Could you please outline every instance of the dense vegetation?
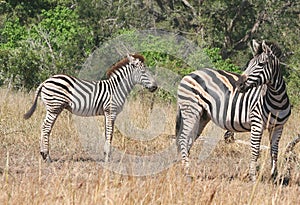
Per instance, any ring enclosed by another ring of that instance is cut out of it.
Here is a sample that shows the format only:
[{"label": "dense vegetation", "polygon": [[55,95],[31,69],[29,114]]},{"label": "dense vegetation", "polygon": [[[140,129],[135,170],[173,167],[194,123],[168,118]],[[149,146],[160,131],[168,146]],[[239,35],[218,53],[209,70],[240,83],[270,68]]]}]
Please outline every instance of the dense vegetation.
[{"label": "dense vegetation", "polygon": [[[66,73],[76,75],[89,55],[98,47],[103,45],[107,41],[125,32],[144,30],[163,30],[174,33],[192,41],[206,52],[215,67],[237,72],[239,67],[243,67],[252,54],[248,47],[251,39],[265,39],[277,42],[283,50],[283,62],[284,74],[289,87],[289,92],[294,104],[299,100],[300,73],[299,68],[300,60],[300,48],[299,44],[300,38],[300,2],[296,0],[285,1],[281,0],[276,1],[264,0],[255,1],[249,0],[240,1],[236,0],[223,1],[217,0],[206,1],[176,0],[172,1],[166,0],[122,0],[116,1],[84,0],[41,0],[27,1],[5,0],[0,2],[0,85],[10,83],[16,88],[32,88],[51,75],[57,73]],[[191,71],[188,65],[183,65],[181,60],[163,53],[149,51],[145,51],[148,63],[153,65],[159,63],[164,66],[172,69],[183,75]]]}]

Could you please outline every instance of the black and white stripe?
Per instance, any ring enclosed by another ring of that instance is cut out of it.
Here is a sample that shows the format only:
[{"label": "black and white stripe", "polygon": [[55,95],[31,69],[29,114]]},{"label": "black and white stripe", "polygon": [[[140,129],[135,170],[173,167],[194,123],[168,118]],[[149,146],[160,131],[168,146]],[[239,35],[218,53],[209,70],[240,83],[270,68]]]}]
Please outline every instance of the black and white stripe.
[{"label": "black and white stripe", "polygon": [[136,54],[134,55],[130,55],[114,65],[107,73],[109,79],[98,81],[87,81],[65,75],[56,75],[43,82],[37,89],[34,102],[31,108],[24,116],[25,119],[30,118],[36,108],[38,96],[41,95],[41,98],[45,105],[46,109],[46,116],[42,125],[41,136],[41,154],[44,160],[51,161],[49,153],[49,136],[52,128],[59,114],[65,109],[76,115],[83,116],[90,116],[105,115],[105,136],[106,138],[104,148],[105,160],[109,159],[114,124],[117,114],[121,111],[127,96],[136,84],[140,84],[152,92],[156,90],[157,84],[145,67],[143,56]]},{"label": "black and white stripe", "polygon": [[251,158],[249,174],[252,180],[256,180],[256,164],[259,154],[260,143],[263,130],[268,129],[270,135],[270,139],[272,166],[271,176],[276,176],[276,166],[278,151],[278,145],[282,132],[283,127],[287,120],[291,112],[289,100],[286,91],[286,86],[282,76],[279,64],[279,55],[281,52],[278,46],[274,44],[265,42],[259,43],[254,40],[253,45],[254,56],[249,62],[246,69],[242,75],[214,69],[206,68],[193,72],[182,79],[178,89],[178,111],[176,125],[176,132],[178,149],[181,153],[182,157],[182,161],[186,168],[190,167],[188,155],[193,142],[197,139],[206,125],[211,120],[222,128],[232,132],[251,132]]}]

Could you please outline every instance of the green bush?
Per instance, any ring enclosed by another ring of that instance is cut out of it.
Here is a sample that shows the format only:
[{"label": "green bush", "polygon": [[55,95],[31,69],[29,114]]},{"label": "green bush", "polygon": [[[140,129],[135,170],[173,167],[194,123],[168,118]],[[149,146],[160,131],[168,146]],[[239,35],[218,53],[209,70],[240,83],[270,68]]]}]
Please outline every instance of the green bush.
[{"label": "green bush", "polygon": [[12,17],[5,22],[4,26],[1,30],[0,35],[1,33],[1,39],[0,37],[1,42],[0,45],[0,49],[7,49],[21,47],[20,42],[26,39],[28,35],[27,34],[26,28],[20,24],[19,19],[18,17]]},{"label": "green bush", "polygon": [[299,72],[291,72],[288,78],[287,84],[288,90],[288,94],[291,101],[291,104],[295,105],[299,105],[300,95],[300,89],[299,91],[300,83],[300,77]]},{"label": "green bush", "polygon": [[291,103],[293,105],[298,107],[300,104],[300,75],[299,68],[300,66],[298,60],[300,56],[300,48],[296,49],[294,54],[289,60],[288,64],[286,65],[281,65],[283,68],[285,79],[287,83],[287,92],[288,92]]},{"label": "green bush", "polygon": [[91,31],[88,26],[81,25],[79,17],[75,11],[63,6],[58,6],[53,9],[47,11],[43,9],[40,15],[40,23],[30,25],[26,27],[21,25],[18,18],[6,21],[3,27],[0,31],[1,35],[0,56],[2,62],[0,66],[1,74],[0,81],[0,85],[4,83],[9,79],[16,88],[24,87],[28,89],[35,87],[47,78],[54,74],[62,73],[74,75],[79,69],[91,51],[92,45],[92,36]]},{"label": "green bush", "polygon": [[241,71],[239,68],[239,67],[232,63],[230,59],[227,59],[223,60],[221,55],[220,52],[220,48],[205,48],[204,50],[205,52],[208,56],[213,64],[215,68],[222,70],[239,73],[241,73]]}]

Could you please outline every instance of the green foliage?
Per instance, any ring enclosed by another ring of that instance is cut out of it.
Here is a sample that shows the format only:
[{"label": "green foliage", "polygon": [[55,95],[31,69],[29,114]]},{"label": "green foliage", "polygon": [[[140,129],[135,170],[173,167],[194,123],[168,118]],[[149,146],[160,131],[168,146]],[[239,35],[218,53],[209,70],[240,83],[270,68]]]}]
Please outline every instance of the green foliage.
[{"label": "green foliage", "polygon": [[288,88],[288,92],[291,102],[291,104],[299,106],[300,94],[300,89],[299,91],[300,83],[300,77],[299,72],[294,72],[296,71],[292,72],[291,72],[288,78],[288,85],[287,83]]},{"label": "green foliage", "polygon": [[104,1],[87,0],[83,1],[77,1],[77,7],[78,13],[81,19],[83,19],[86,24],[91,26],[93,31],[94,43],[95,46],[98,46],[109,39],[115,34],[123,29],[130,30],[138,29],[140,30],[144,30],[152,27],[154,23],[154,16],[149,14],[149,6],[150,2],[146,2],[146,3],[142,0],[134,0]]},{"label": "green foliage", "polygon": [[243,1],[233,0],[227,1],[214,0],[210,1],[203,1],[203,4],[199,8],[201,14],[200,23],[204,26],[205,30],[205,40],[208,41],[211,46],[216,47],[221,47],[224,45],[230,48],[234,43],[234,41],[241,39],[253,24],[255,20],[255,12],[253,6],[247,1]]},{"label": "green foliage", "polygon": [[287,85],[288,89],[288,93],[292,104],[298,106],[300,105],[300,60],[299,62],[300,56],[300,47],[299,45],[295,45],[293,54],[289,59],[287,63],[288,66],[281,66],[283,67],[286,78]]},{"label": "green foliage", "polygon": [[222,70],[224,70],[232,72],[241,73],[241,71],[238,66],[234,65],[231,61],[232,60],[228,59],[223,60],[221,55],[220,52],[220,48],[208,48],[204,49],[205,52],[209,57],[213,64],[215,68]]},{"label": "green foliage", "polygon": [[25,87],[29,89],[36,86],[42,81],[51,75],[59,73],[74,74],[78,70],[88,54],[91,52],[92,40],[91,30],[87,26],[81,25],[79,17],[74,10],[62,6],[58,6],[53,9],[47,10],[42,10],[39,23],[30,25],[29,27],[21,26],[18,18],[6,21],[4,27],[1,31],[3,42],[0,47],[0,58],[7,59],[6,64],[1,64],[0,67],[2,71],[0,82],[4,83],[6,78],[12,80],[15,87]]},{"label": "green foliage", "polygon": [[[300,2],[295,0],[287,1],[282,0],[274,1],[240,1],[236,0],[222,1],[218,0],[206,1],[180,1],[158,0],[153,1],[137,0],[102,1],[88,0],[83,1],[65,0],[46,0],[24,1],[7,0],[0,3],[0,85],[9,80],[18,88],[23,87],[30,89],[52,74],[61,73],[76,74],[88,55],[97,47],[102,47],[108,41],[121,35],[120,43],[134,42],[140,46],[128,44],[127,49],[132,52],[141,52],[145,56],[150,67],[161,67],[166,68],[182,76],[194,70],[204,67],[211,67],[236,72],[241,72],[238,68],[245,64],[252,56],[248,44],[254,38],[260,40],[264,39],[277,42],[285,55],[285,62],[291,70],[284,72],[290,96],[294,103],[300,102],[299,91],[299,65],[300,31],[299,18]],[[148,39],[144,42],[138,41],[142,37],[137,35],[137,31],[151,30],[157,31],[164,30],[174,34],[163,38],[157,36],[145,35]],[[200,49],[187,50],[180,36],[191,41]],[[114,57],[119,55],[115,48],[105,47],[106,53]],[[98,62],[106,65],[112,65],[112,59],[105,58]],[[188,58],[181,58],[187,54],[184,52],[188,52]],[[119,47],[122,54],[126,53]]]},{"label": "green foliage", "polygon": [[25,27],[21,25],[18,17],[13,17],[15,18],[8,19],[5,23],[3,29],[1,29],[0,33],[1,37],[1,41],[0,48],[3,49],[16,48],[20,46],[20,43],[21,41],[26,39],[27,37],[27,32]]},{"label": "green foliage", "polygon": [[[71,43],[71,48],[79,43],[81,37],[89,38],[92,34],[85,31],[86,27],[81,27],[78,21],[79,17],[74,11],[62,6],[58,6],[51,10],[42,10],[41,17],[42,19],[34,29],[31,29],[31,37],[34,39],[39,40],[43,42],[44,46],[50,46],[48,43],[51,43],[51,49],[58,50],[62,50],[69,47]],[[71,50],[66,51],[70,52]]]},{"label": "green foliage", "polygon": [[[188,64],[191,62],[208,61],[212,62],[212,66],[218,69],[226,70],[227,71],[241,73],[240,69],[229,60],[230,59],[223,60],[219,48],[209,48],[201,49],[197,52],[195,52],[191,55],[189,59],[184,59],[171,55],[167,52],[161,52],[151,51],[153,50],[148,48],[154,46],[148,43],[146,46],[148,49],[144,49],[148,51],[141,52],[146,59],[146,64],[151,67],[166,68],[166,72],[173,72],[181,76],[180,79],[177,79],[178,82],[184,76],[190,73],[195,70],[200,69],[208,66],[204,66],[203,62],[199,63],[199,65],[195,65],[194,63]],[[177,86],[175,86],[175,90],[169,89],[168,91],[163,89],[159,89],[155,95],[166,101],[171,102],[175,102],[176,96],[176,91]],[[164,38],[157,38],[156,41],[157,45],[156,50],[159,50],[164,44]],[[165,80],[169,80],[167,74],[159,71],[160,78]],[[167,48],[161,49],[167,51],[174,45],[168,44],[166,42],[165,46],[168,46],[168,50]],[[175,45],[178,49],[182,49],[182,47]],[[208,55],[208,59],[202,56]]]},{"label": "green foliage", "polygon": [[153,51],[145,51],[147,52],[142,52],[142,55],[146,58],[146,62],[148,66],[153,67],[162,67],[174,72],[182,76],[186,75],[191,72],[195,70],[196,69],[191,67],[182,59],[177,58],[166,53],[162,53]]}]

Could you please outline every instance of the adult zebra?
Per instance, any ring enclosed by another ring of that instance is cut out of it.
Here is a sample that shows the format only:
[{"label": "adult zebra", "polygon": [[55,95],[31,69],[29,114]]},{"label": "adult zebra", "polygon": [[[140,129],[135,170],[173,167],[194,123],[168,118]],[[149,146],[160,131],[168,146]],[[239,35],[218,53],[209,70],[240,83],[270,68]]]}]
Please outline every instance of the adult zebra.
[{"label": "adult zebra", "polygon": [[189,165],[189,151],[193,143],[199,136],[206,125],[211,120],[222,128],[232,132],[251,132],[251,156],[249,174],[251,180],[255,181],[256,177],[256,164],[259,154],[261,138],[264,129],[268,129],[270,135],[271,157],[272,164],[271,175],[275,178],[277,171],[277,166],[278,144],[282,133],[283,127],[287,120],[291,112],[289,100],[286,91],[286,86],[284,82],[279,64],[279,58],[281,54],[281,50],[276,44],[263,42],[261,44],[253,39],[252,46],[254,56],[249,62],[246,69],[242,75],[214,69],[206,68],[193,72],[182,79],[178,88],[178,110],[176,124],[176,133],[178,150],[181,151],[182,160],[187,172]]},{"label": "adult zebra", "polygon": [[111,146],[114,124],[117,114],[121,111],[127,96],[136,84],[140,84],[153,93],[157,88],[157,84],[145,67],[144,62],[144,56],[137,54],[133,55],[129,55],[110,68],[106,73],[108,78],[107,80],[95,81],[87,81],[65,75],[56,75],[46,80],[37,88],[33,105],[30,109],[24,116],[25,119],[30,118],[36,108],[39,94],[41,94],[41,98],[45,105],[46,109],[46,116],[43,122],[41,130],[41,149],[40,153],[45,161],[52,162],[49,153],[49,136],[52,128],[59,114],[65,109],[76,115],[83,116],[90,116],[105,115],[105,139],[104,152],[106,162],[109,158],[111,150]]}]

